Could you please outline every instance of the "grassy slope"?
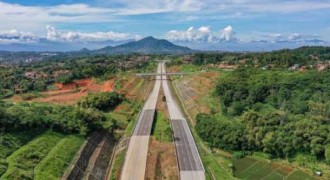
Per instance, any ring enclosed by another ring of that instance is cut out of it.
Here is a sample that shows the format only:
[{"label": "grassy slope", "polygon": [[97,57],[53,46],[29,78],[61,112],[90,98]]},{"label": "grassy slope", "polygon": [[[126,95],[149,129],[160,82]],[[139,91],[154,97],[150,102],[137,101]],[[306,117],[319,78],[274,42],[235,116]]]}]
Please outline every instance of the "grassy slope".
[{"label": "grassy slope", "polygon": [[37,135],[41,132],[33,131],[35,132],[16,132],[0,133],[0,177],[5,173],[8,167],[8,163],[6,162],[6,158],[15,151],[23,145],[27,143]]},{"label": "grassy slope", "polygon": [[69,135],[62,139],[35,168],[35,173],[36,171],[35,178],[36,180],[49,179],[49,180],[54,179],[60,179],[64,173],[67,168],[68,168],[76,153],[80,148],[84,141],[84,138],[76,135]]},{"label": "grassy slope", "polygon": [[51,150],[63,137],[63,135],[53,132],[47,131],[49,132],[44,133],[20,148],[12,154],[7,158],[8,168],[5,174],[0,179],[29,179],[33,178],[36,166]]},{"label": "grassy slope", "polygon": [[21,147],[11,154],[6,160],[8,163],[8,168],[7,170],[0,179],[45,179],[46,176],[48,180],[49,179],[59,179],[67,168],[72,160],[76,152],[77,152],[84,140],[83,137],[72,135],[65,135],[51,131],[47,131],[34,139],[25,145]]},{"label": "grassy slope", "polygon": [[113,163],[113,168],[111,173],[110,180],[115,180],[117,179],[117,175],[119,174],[124,163],[126,152],[123,150],[119,152],[116,156],[114,164]]}]

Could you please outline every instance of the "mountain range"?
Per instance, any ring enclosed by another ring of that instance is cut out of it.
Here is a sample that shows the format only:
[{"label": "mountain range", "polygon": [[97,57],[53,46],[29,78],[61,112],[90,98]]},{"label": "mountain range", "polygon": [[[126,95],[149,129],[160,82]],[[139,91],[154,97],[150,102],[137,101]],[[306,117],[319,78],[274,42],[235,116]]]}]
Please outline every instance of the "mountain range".
[{"label": "mountain range", "polygon": [[[149,54],[185,54],[190,53],[195,51],[183,46],[179,46],[172,43],[166,40],[162,39],[157,39],[151,36],[144,38],[136,41],[132,39],[127,41],[116,42],[110,41],[100,43],[92,42],[85,43],[75,42],[70,43],[60,42],[56,42],[50,41],[46,39],[42,39],[39,43],[15,44],[0,44],[0,51],[15,52],[34,52],[38,53],[43,52],[57,52],[61,54],[65,53],[72,54],[80,54],[78,53],[87,54],[128,54],[132,53]],[[93,50],[87,49],[86,46],[93,47]],[[83,49],[79,50],[72,50],[74,49],[78,49],[73,47],[79,47]]]}]

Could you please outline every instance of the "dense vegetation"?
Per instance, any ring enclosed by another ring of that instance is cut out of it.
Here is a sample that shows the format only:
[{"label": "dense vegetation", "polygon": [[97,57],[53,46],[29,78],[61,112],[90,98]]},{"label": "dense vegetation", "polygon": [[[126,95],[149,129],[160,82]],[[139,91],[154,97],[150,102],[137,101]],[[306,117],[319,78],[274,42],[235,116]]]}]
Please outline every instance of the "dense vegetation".
[{"label": "dense vegetation", "polygon": [[113,109],[115,107],[122,102],[123,98],[118,93],[114,92],[103,92],[99,93],[93,93],[89,94],[86,96],[81,98],[78,102],[78,106],[85,108],[95,108],[101,110]]},{"label": "dense vegetation", "polygon": [[232,53],[228,52],[224,53],[198,53],[192,56],[192,62],[197,65],[209,64],[211,63],[215,64],[226,61],[227,63],[232,64],[236,63],[241,60],[243,60],[251,64],[255,62],[261,66],[272,65],[276,68],[287,68],[295,64],[305,65],[314,65],[316,60],[323,61],[330,60],[330,47],[325,47],[322,46],[318,47],[302,47],[297,49],[291,50],[288,49],[270,52],[250,53]]},{"label": "dense vegetation", "polygon": [[27,103],[21,103],[17,104],[0,104],[0,123],[2,131],[21,130],[31,130],[50,129],[66,133],[77,133],[85,134],[93,130],[97,129],[102,128],[102,124],[107,120],[103,113],[94,109],[86,109],[78,108],[70,106],[60,106],[43,104]]},{"label": "dense vegetation", "polygon": [[229,150],[244,151],[262,151],[276,157],[294,157],[299,154],[303,154],[329,162],[330,127],[329,123],[330,119],[330,71],[319,72],[313,71],[299,72],[277,71],[266,71],[250,67],[245,68],[240,68],[224,77],[220,78],[214,94],[215,96],[220,97],[223,109],[222,116],[204,114],[200,114],[196,116],[197,124],[196,129],[201,137],[213,146]]}]

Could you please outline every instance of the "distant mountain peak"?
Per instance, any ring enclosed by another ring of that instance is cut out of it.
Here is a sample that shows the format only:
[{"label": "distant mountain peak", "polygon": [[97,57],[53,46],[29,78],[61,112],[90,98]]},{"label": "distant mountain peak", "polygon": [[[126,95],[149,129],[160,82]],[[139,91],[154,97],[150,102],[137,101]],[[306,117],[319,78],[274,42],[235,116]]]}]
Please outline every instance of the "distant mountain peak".
[{"label": "distant mountain peak", "polygon": [[86,48],[83,48],[79,51],[82,52],[89,52],[90,50]]},{"label": "distant mountain peak", "polygon": [[118,46],[111,47],[109,46],[95,51],[95,53],[112,54],[127,54],[132,53],[151,54],[185,54],[194,52],[194,51],[186,47],[179,46],[172,43],[166,40],[162,39],[157,39],[151,36],[149,36],[142,39],[136,41],[132,41]]},{"label": "distant mountain peak", "polygon": [[147,37],[141,39],[141,40],[145,39],[143,40],[159,40],[157,39],[152,36],[147,36]]}]

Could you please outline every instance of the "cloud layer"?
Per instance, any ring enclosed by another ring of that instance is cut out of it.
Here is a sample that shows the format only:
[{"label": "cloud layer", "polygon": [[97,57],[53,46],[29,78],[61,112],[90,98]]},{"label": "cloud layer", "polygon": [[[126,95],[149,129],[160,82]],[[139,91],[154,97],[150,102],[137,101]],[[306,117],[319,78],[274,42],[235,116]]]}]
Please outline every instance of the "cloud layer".
[{"label": "cloud layer", "polygon": [[[186,31],[174,30],[169,31],[164,34],[165,39],[175,42],[200,43],[211,43],[209,44],[225,43],[236,42],[234,43],[245,42],[277,43],[318,44],[322,44],[326,41],[322,41],[318,35],[309,35],[298,33],[284,34],[286,33],[262,33],[258,35],[255,35],[254,40],[244,40],[244,38],[238,38],[236,33],[231,25],[217,31],[213,31],[210,26],[202,26],[198,28],[190,27]],[[58,31],[54,26],[46,25],[46,34],[42,36],[38,36],[30,32],[22,32],[14,29],[7,31],[0,31],[0,44],[12,44],[14,43],[19,44],[36,43],[44,39],[45,39],[51,42],[66,42],[64,43],[79,42],[85,43],[92,42],[118,42],[138,40],[142,38],[143,36],[136,34],[121,32],[107,31],[109,32],[89,32],[67,31]]]},{"label": "cloud layer", "polygon": [[218,32],[212,32],[210,26],[202,26],[197,29],[193,27],[188,28],[186,31],[172,30],[166,33],[165,36],[168,39],[173,41],[192,42],[205,42],[214,43],[222,41],[226,41],[226,42],[238,40],[235,37],[235,33],[232,26],[228,26]]},{"label": "cloud layer", "polygon": [[31,33],[21,32],[18,31],[14,29],[9,31],[4,31],[0,32],[0,43],[3,44],[24,43],[33,43],[38,41],[38,37]]},{"label": "cloud layer", "polygon": [[152,35],[158,37],[162,37],[175,42],[200,43],[216,44],[254,42],[275,44],[292,43],[302,45],[311,43],[318,44],[330,41],[329,29],[330,1],[324,0],[225,0],[218,1],[214,0],[98,0],[93,1],[79,0],[75,1],[67,0],[49,1],[45,0],[35,1],[8,0],[5,2],[0,0],[0,44],[19,43],[23,44],[43,42],[56,42],[76,44],[80,42],[91,42],[98,44],[109,41],[118,42],[138,39],[144,36]]},{"label": "cloud layer", "polygon": [[54,41],[66,41],[71,42],[75,41],[82,42],[93,42],[112,41],[117,42],[121,41],[132,40],[136,40],[142,38],[138,35],[134,35],[129,33],[122,33],[110,31],[108,32],[97,32],[89,33],[77,32],[69,31],[65,32],[56,30],[54,27],[48,25],[46,28],[47,28],[47,37],[46,35],[47,40]]},{"label": "cloud layer", "polygon": [[278,43],[296,43],[301,44],[305,43],[310,44],[308,43],[317,44],[323,44],[326,42],[322,40],[319,39],[321,38],[317,35],[309,35],[297,33],[286,34],[276,33],[272,33],[270,34],[262,35],[263,39],[257,41],[261,42]]}]

